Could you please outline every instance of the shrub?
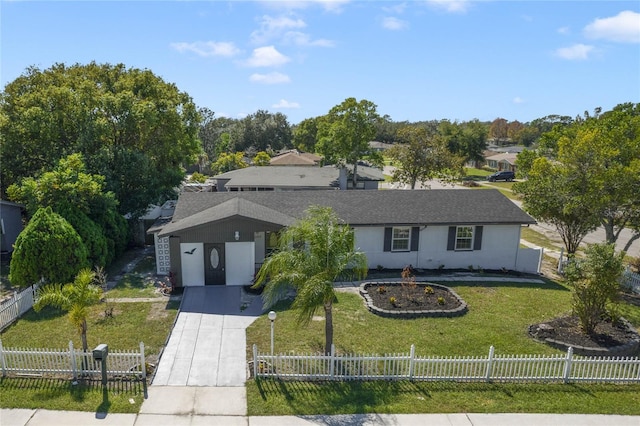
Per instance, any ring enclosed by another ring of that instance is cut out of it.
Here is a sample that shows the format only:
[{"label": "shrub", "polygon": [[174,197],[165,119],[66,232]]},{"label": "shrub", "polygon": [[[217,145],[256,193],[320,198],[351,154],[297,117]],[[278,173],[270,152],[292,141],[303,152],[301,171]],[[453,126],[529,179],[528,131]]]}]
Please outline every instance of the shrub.
[{"label": "shrub", "polygon": [[377,288],[377,292],[380,294],[384,294],[387,291],[385,286],[380,286]]},{"label": "shrub", "polygon": [[438,297],[437,302],[439,305],[443,305],[445,304],[445,300],[444,297]]},{"label": "shrub", "polygon": [[392,306],[396,307],[398,306],[397,303],[397,299],[393,296],[389,298],[389,301]]},{"label": "shrub", "polygon": [[426,286],[424,289],[424,294],[427,295],[433,294],[434,292],[433,288],[430,286]]}]

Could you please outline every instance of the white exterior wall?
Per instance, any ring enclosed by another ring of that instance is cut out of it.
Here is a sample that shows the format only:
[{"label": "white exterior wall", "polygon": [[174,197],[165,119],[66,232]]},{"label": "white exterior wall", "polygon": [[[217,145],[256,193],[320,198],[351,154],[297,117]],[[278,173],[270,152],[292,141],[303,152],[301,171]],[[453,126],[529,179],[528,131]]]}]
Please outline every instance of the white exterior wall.
[{"label": "white exterior wall", "polygon": [[227,242],[225,245],[225,258],[226,286],[234,286],[251,284],[253,280],[255,271],[255,251],[254,242]]},{"label": "white exterior wall", "polygon": [[384,227],[355,227],[355,244],[357,249],[366,253],[369,267],[376,269],[378,265],[392,269],[398,269],[410,264],[417,268],[436,269],[442,265],[447,269],[475,267],[473,268],[496,269],[505,268],[511,270],[516,270],[520,236],[520,225],[484,225],[481,250],[473,251],[448,251],[447,247],[449,226],[434,226],[420,227],[419,248],[417,252],[387,252],[383,251],[384,237]]},{"label": "white exterior wall", "polygon": [[203,243],[180,243],[182,273],[182,284],[184,287],[191,286],[205,286],[204,256],[203,253],[204,248]]}]

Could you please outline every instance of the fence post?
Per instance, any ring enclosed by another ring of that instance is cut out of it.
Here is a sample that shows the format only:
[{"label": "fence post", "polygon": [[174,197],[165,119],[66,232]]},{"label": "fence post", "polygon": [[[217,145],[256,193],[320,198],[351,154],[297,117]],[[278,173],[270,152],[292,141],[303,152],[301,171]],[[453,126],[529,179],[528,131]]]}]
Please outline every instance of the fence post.
[{"label": "fence post", "polygon": [[495,350],[494,345],[490,346],[489,354],[487,362],[487,367],[485,380],[486,382],[490,382],[492,373],[493,362]]},{"label": "fence post", "polygon": [[573,347],[569,347],[567,353],[563,381],[565,384],[569,382],[569,377],[570,379],[572,361],[573,351]]},{"label": "fence post", "polygon": [[143,380],[146,380],[146,366],[145,355],[144,344],[141,340],[140,344],[141,364],[141,369],[142,367],[141,373],[142,371],[142,376]]},{"label": "fence post", "polygon": [[559,259],[558,266],[557,270],[558,274],[563,275],[564,270],[563,259],[564,251],[564,247],[561,247],[561,249]]},{"label": "fence post", "polygon": [[335,368],[335,345],[333,344],[331,345],[330,358],[330,380],[334,380]]},{"label": "fence post", "polygon": [[5,377],[6,375],[6,364],[4,355],[4,351],[2,345],[1,338],[0,341],[0,360],[2,367],[2,377]]},{"label": "fence post", "polygon": [[70,339],[69,343],[69,347],[70,361],[72,371],[73,379],[76,380],[78,376],[77,371],[77,366],[73,344],[73,343]]},{"label": "fence post", "polygon": [[258,364],[257,355],[257,345],[255,344],[254,343],[252,348],[253,350],[253,373],[254,379],[257,379],[258,375],[258,367],[257,362]]},{"label": "fence post", "polygon": [[415,346],[416,345],[412,344],[410,350],[410,356],[409,375],[409,380],[412,380],[413,378],[414,373],[414,369],[415,361],[414,363],[415,351]]}]

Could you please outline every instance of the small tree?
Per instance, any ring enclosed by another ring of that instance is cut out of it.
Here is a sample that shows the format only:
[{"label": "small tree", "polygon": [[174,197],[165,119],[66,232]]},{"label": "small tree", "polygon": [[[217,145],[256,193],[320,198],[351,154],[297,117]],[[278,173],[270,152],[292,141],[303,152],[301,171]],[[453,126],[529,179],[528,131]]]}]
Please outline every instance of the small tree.
[{"label": "small tree", "polygon": [[82,269],[77,275],[73,282],[65,285],[59,284],[49,284],[39,289],[36,301],[33,308],[38,312],[45,306],[53,306],[61,309],[67,312],[71,323],[77,328],[81,338],[84,353],[88,351],[87,334],[87,326],[88,308],[93,305],[98,304],[102,297],[102,288],[95,283],[95,273],[88,269]]},{"label": "small tree", "polygon": [[53,212],[50,206],[37,211],[16,240],[15,248],[10,265],[10,271],[9,280],[15,285],[23,287],[34,284],[42,279],[48,282],[66,282],[71,280],[80,269],[88,266],[87,256],[87,250],[79,235],[69,223],[61,216]]},{"label": "small tree", "polygon": [[332,305],[336,297],[333,285],[338,278],[350,274],[360,279],[366,276],[367,268],[366,255],[355,250],[353,232],[348,226],[341,222],[334,211],[328,207],[313,206],[308,209],[304,217],[284,231],[280,238],[278,251],[266,260],[258,273],[255,286],[259,286],[266,282],[263,295],[266,306],[270,306],[279,300],[285,290],[292,287],[296,290],[296,297],[292,307],[299,310],[298,321],[307,324],[322,306],[325,313],[325,353],[330,353],[333,337]]},{"label": "small tree", "polygon": [[619,281],[623,271],[623,265],[624,251],[616,254],[614,244],[601,243],[589,245],[585,251],[586,259],[571,262],[566,269],[567,280],[573,290],[573,311],[578,316],[582,330],[587,334],[593,334],[596,325],[608,315],[612,318],[616,316],[615,308],[619,292]]},{"label": "small tree", "polygon": [[254,156],[252,160],[252,164],[255,166],[266,166],[270,165],[270,161],[271,157],[270,158],[269,154],[264,151],[260,151]]}]

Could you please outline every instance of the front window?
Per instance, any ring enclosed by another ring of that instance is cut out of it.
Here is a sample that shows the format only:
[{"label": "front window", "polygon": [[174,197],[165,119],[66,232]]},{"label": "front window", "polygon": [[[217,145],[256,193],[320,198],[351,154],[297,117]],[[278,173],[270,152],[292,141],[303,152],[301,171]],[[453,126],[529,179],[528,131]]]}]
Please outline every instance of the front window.
[{"label": "front window", "polygon": [[456,235],[455,250],[472,250],[473,244],[473,227],[469,226],[458,226],[456,230]]},{"label": "front window", "polygon": [[410,227],[394,227],[392,235],[392,251],[409,251],[410,235]]}]

